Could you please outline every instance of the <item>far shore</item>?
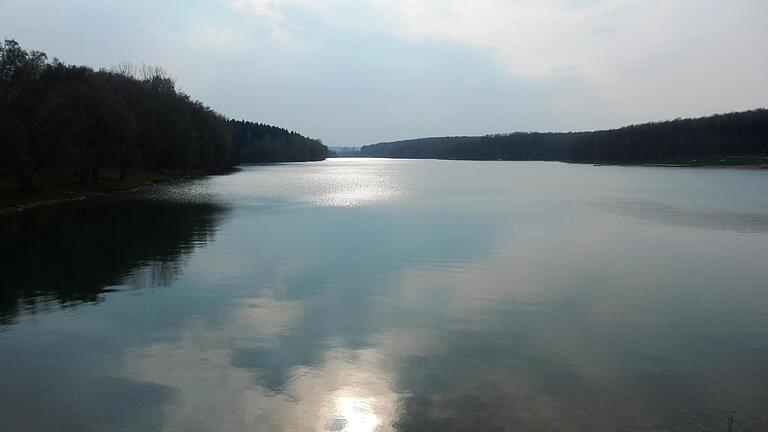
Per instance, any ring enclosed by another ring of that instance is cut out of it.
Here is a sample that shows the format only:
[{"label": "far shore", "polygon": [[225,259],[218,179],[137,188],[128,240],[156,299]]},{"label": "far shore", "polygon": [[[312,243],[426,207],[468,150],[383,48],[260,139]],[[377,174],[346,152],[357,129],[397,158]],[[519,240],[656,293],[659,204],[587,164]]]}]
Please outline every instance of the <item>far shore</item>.
[{"label": "far shore", "polygon": [[623,166],[630,167],[634,166],[647,167],[683,168],[723,168],[746,169],[768,169],[768,164],[693,164],[659,163],[628,164],[617,163],[591,163],[595,166]]}]

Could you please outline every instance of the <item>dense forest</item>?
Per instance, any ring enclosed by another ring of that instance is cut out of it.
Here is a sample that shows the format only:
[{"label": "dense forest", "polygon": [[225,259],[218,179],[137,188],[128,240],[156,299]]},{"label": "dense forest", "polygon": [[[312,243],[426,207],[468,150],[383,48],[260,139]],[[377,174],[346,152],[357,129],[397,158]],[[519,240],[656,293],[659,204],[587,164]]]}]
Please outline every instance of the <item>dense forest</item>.
[{"label": "dense forest", "polygon": [[323,160],[329,151],[321,142],[281,128],[251,122],[230,120],[176,88],[176,82],[160,68],[122,64],[107,71],[65,64],[57,59],[50,61],[45,53],[25,50],[15,41],[6,39],[0,47],[0,182],[15,184],[19,190],[31,192],[36,190],[36,178],[46,172],[68,177],[81,184],[97,184],[107,169],[124,181],[128,172],[163,172],[177,175],[220,172],[242,163]]},{"label": "dense forest", "polygon": [[290,162],[313,161],[323,160],[327,157],[329,152],[328,148],[319,141],[307,138],[295,132],[290,132],[284,129],[268,125],[249,122],[244,120],[238,121],[232,120],[229,122],[232,133],[232,141],[236,143],[237,153],[236,163]]},{"label": "dense forest", "polygon": [[360,156],[375,157],[452,159],[479,160],[530,160],[617,163],[659,163],[672,162],[689,163],[695,160],[715,160],[726,157],[768,157],[768,109],[759,109],[750,111],[717,115],[702,118],[677,120],[628,126],[618,129],[587,132],[551,133],[517,133],[471,137],[453,137],[427,138],[376,144],[362,147]]}]

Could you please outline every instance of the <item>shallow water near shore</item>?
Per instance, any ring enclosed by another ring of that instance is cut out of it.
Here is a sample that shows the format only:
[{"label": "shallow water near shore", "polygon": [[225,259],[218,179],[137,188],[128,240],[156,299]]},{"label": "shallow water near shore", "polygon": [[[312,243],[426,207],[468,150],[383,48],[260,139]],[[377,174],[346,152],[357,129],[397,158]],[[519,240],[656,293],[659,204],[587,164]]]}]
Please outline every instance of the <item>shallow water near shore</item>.
[{"label": "shallow water near shore", "polygon": [[0,217],[3,271],[0,303],[0,422],[11,431],[430,431],[560,431],[728,431],[729,416],[737,431],[768,431],[768,170],[569,165],[559,163],[352,159],[331,159],[326,162],[247,166],[236,173],[163,186],[137,193],[39,208]]}]

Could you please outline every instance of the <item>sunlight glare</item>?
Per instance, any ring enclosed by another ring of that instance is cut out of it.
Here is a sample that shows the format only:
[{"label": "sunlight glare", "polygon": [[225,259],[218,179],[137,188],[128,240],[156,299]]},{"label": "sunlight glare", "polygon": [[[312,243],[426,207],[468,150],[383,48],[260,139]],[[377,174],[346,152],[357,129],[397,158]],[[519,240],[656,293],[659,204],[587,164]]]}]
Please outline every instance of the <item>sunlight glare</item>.
[{"label": "sunlight glare", "polygon": [[381,419],[374,411],[375,400],[372,398],[359,397],[350,395],[345,395],[336,399],[335,404],[334,422],[335,427],[329,428],[331,430],[349,432],[371,432],[376,431],[381,423]]}]

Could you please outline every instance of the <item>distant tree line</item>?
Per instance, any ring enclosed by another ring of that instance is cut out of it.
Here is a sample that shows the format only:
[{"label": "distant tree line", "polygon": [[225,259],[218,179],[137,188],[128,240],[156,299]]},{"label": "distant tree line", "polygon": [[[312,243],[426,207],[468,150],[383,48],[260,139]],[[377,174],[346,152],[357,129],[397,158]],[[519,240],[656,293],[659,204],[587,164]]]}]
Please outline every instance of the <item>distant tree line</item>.
[{"label": "distant tree line", "polygon": [[360,156],[360,147],[339,146],[335,147],[329,147],[329,156],[334,158],[339,157],[355,157]]},{"label": "distant tree line", "polygon": [[273,126],[245,121],[230,120],[229,124],[231,128],[233,141],[237,143],[238,153],[237,163],[286,162],[316,161],[325,159],[329,153],[329,149],[318,140],[307,138],[295,132]]},{"label": "distant tree line", "polygon": [[450,137],[428,138],[382,143],[362,147],[360,155],[371,157],[420,158],[479,160],[528,160],[619,163],[656,163],[736,156],[768,156],[768,109],[759,109],[744,112],[723,114],[693,119],[685,119],[628,126],[619,129],[588,132],[550,133],[517,133],[471,137]]},{"label": "distant tree line", "polygon": [[128,170],[163,171],[178,173],[220,172],[240,163],[321,160],[325,158],[328,150],[321,142],[281,128],[249,122],[229,120],[176,88],[174,80],[160,68],[122,64],[107,70],[94,70],[88,67],[68,65],[56,59],[50,61],[44,52],[24,50],[16,41],[6,39],[0,47],[0,178],[14,179],[22,191],[35,191],[35,177],[43,170],[52,170],[70,175],[82,183],[98,182],[102,171],[108,167],[118,171],[122,180]]}]

